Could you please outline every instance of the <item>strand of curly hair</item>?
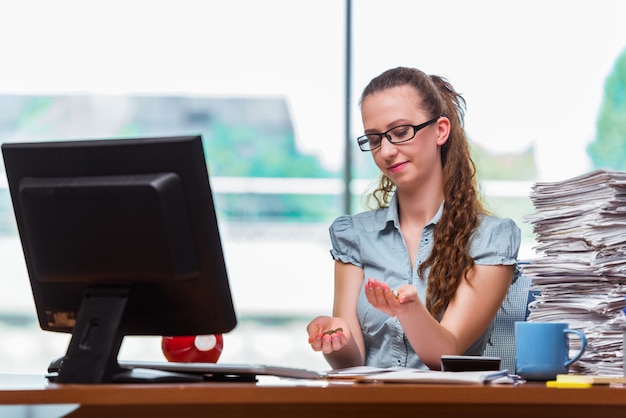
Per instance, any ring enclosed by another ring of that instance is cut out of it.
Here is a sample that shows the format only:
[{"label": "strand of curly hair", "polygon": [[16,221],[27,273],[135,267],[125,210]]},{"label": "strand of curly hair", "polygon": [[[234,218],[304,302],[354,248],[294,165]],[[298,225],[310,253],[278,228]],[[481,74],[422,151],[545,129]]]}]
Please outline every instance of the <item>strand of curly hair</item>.
[{"label": "strand of curly hair", "polygon": [[[432,116],[439,115],[447,116],[450,121],[450,132],[448,140],[441,148],[441,155],[443,170],[444,206],[441,218],[433,229],[434,240],[432,252],[420,267],[419,272],[423,278],[427,268],[430,267],[427,286],[426,307],[434,317],[440,319],[462,280],[466,279],[475,262],[469,254],[470,239],[477,227],[480,214],[486,212],[476,185],[476,169],[471,157],[468,142],[462,125],[465,112],[465,101],[443,77],[429,76],[418,70],[409,68],[398,68],[386,72],[370,83],[363,92],[362,99],[375,92],[402,85],[412,85],[421,95],[423,108]],[[396,187],[390,179],[382,175],[378,187],[369,195],[377,201],[378,208],[387,206]]]}]

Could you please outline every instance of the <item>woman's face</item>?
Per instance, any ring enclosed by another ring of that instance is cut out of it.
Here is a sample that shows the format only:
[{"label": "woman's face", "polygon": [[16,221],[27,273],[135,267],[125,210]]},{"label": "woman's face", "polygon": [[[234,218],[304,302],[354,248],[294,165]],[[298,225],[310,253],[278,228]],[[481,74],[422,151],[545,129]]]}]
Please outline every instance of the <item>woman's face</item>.
[{"label": "woman's face", "polygon": [[[371,151],[375,162],[383,174],[387,176],[399,189],[418,185],[426,181],[433,173],[442,171],[439,147],[446,142],[449,130],[448,120],[441,117],[438,121],[419,130],[411,140],[397,144],[390,143],[387,138],[383,138],[380,147]],[[421,98],[416,90],[412,87],[407,85],[387,89],[368,96],[362,102],[361,107],[362,117],[365,133],[383,133],[392,128],[402,125],[419,125],[437,116],[425,113],[421,107]]]}]

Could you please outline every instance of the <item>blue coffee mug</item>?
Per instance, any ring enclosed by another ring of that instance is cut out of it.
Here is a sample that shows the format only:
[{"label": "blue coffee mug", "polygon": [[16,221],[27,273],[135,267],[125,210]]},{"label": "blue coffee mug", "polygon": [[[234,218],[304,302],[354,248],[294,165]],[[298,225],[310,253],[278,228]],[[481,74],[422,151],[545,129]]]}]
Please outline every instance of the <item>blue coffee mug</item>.
[{"label": "blue coffee mug", "polygon": [[[568,329],[568,324],[564,323],[530,322],[515,322],[515,349],[516,373],[526,380],[537,380],[541,381],[554,380],[558,374],[566,374],[570,365],[581,357],[587,346],[587,338],[581,331]],[[569,352],[569,335],[577,335],[581,341],[581,346],[578,352],[571,358]]]}]

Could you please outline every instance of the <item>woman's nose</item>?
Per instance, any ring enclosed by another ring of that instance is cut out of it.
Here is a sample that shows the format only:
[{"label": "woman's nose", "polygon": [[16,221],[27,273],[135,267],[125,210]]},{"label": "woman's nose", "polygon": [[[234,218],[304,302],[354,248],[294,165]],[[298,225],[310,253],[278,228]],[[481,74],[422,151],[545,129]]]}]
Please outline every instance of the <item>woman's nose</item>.
[{"label": "woman's nose", "polygon": [[383,137],[381,141],[381,143],[379,151],[382,155],[388,155],[392,154],[396,152],[396,146],[392,143],[391,142],[388,137]]}]

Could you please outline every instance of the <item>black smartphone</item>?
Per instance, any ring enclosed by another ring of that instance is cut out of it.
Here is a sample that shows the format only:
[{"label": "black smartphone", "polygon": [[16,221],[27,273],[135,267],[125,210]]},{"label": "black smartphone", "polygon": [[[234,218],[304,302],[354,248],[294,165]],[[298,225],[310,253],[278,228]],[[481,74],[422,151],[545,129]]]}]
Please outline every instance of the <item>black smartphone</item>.
[{"label": "black smartphone", "polygon": [[501,359],[498,357],[472,356],[443,355],[441,358],[441,371],[487,371],[500,370]]}]

